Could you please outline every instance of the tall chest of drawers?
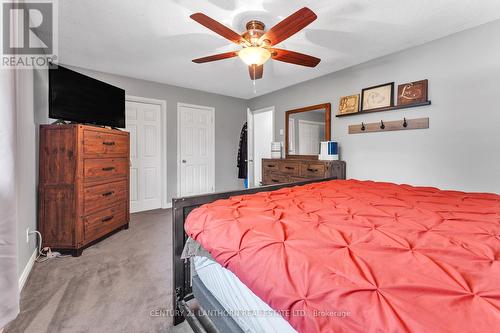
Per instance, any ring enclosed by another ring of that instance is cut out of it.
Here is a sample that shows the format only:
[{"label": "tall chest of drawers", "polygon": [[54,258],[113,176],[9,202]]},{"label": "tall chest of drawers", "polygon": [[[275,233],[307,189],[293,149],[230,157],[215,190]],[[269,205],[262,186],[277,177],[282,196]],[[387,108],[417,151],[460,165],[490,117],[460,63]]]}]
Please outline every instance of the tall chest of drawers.
[{"label": "tall chest of drawers", "polygon": [[327,178],[346,179],[346,165],[345,161],[330,161],[299,159],[262,159],[262,185],[268,185],[303,181],[307,180],[321,178]]},{"label": "tall chest of drawers", "polygon": [[39,171],[39,214],[38,227],[43,237],[43,245],[79,256],[85,248],[113,232],[127,227],[130,219],[129,202],[129,179],[130,141],[128,132],[76,124],[68,125],[41,125],[40,130]]}]

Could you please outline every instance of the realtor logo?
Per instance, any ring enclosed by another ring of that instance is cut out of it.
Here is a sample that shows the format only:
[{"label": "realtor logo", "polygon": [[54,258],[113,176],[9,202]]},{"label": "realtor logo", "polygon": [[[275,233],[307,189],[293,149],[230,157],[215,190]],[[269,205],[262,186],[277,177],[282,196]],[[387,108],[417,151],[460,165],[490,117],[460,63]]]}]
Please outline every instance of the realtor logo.
[{"label": "realtor logo", "polygon": [[2,38],[3,52],[2,67],[38,67],[45,66],[56,59],[55,55],[57,48],[57,23],[57,2],[54,0],[46,0],[30,1],[27,0],[23,1],[7,1],[2,4]]}]

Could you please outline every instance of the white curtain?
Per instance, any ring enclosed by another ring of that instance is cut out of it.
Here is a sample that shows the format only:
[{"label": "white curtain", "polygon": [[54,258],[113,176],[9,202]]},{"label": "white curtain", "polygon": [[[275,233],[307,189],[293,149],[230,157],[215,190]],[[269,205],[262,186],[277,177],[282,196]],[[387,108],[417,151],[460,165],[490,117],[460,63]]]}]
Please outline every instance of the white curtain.
[{"label": "white curtain", "polygon": [[15,122],[16,116],[15,112],[16,108],[15,85],[15,73],[13,69],[0,69],[0,329],[16,317],[19,311],[19,300],[17,258],[17,223],[16,202],[15,165]]}]

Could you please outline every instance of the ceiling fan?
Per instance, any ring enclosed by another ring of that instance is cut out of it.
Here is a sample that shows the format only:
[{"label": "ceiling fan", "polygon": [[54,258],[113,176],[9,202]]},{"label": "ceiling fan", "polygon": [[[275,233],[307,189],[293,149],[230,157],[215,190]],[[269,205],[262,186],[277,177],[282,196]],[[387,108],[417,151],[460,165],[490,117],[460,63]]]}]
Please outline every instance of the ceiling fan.
[{"label": "ceiling fan", "polygon": [[239,56],[243,62],[249,66],[249,72],[251,80],[261,79],[263,75],[263,65],[267,60],[271,59],[303,66],[314,67],[322,60],[318,58],[297,52],[275,48],[273,47],[303,29],[317,18],[316,14],[308,8],[304,7],[280,22],[267,31],[265,31],[265,24],[257,20],[249,21],[246,25],[246,31],[241,35],[222,24],[202,13],[196,13],[190,16],[195,21],[232,42],[241,46],[242,50],[228,52],[195,59],[192,62],[199,63],[210,62]]}]

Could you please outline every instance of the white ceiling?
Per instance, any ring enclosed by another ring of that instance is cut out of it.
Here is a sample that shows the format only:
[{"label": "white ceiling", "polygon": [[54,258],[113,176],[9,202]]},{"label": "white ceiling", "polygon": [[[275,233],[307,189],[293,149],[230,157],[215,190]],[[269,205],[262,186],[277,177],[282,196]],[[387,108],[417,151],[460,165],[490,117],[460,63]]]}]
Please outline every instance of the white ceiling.
[{"label": "white ceiling", "polygon": [[[251,98],[388,54],[417,45],[500,18],[500,0],[315,0],[307,1],[285,0],[209,0],[205,1],[177,0],[59,0],[59,63],[67,64],[127,76],[243,98]],[[314,69],[273,61],[266,62],[264,69],[264,78],[256,82],[256,93],[249,77],[247,67],[237,58],[205,64],[197,64],[190,62],[193,58],[235,50],[239,48],[188,18],[193,12],[202,12],[241,33],[246,22],[252,19],[262,20],[269,28],[290,14],[307,5],[318,15],[318,19],[302,31],[281,43],[279,47],[313,55],[322,59],[321,63]]]}]

